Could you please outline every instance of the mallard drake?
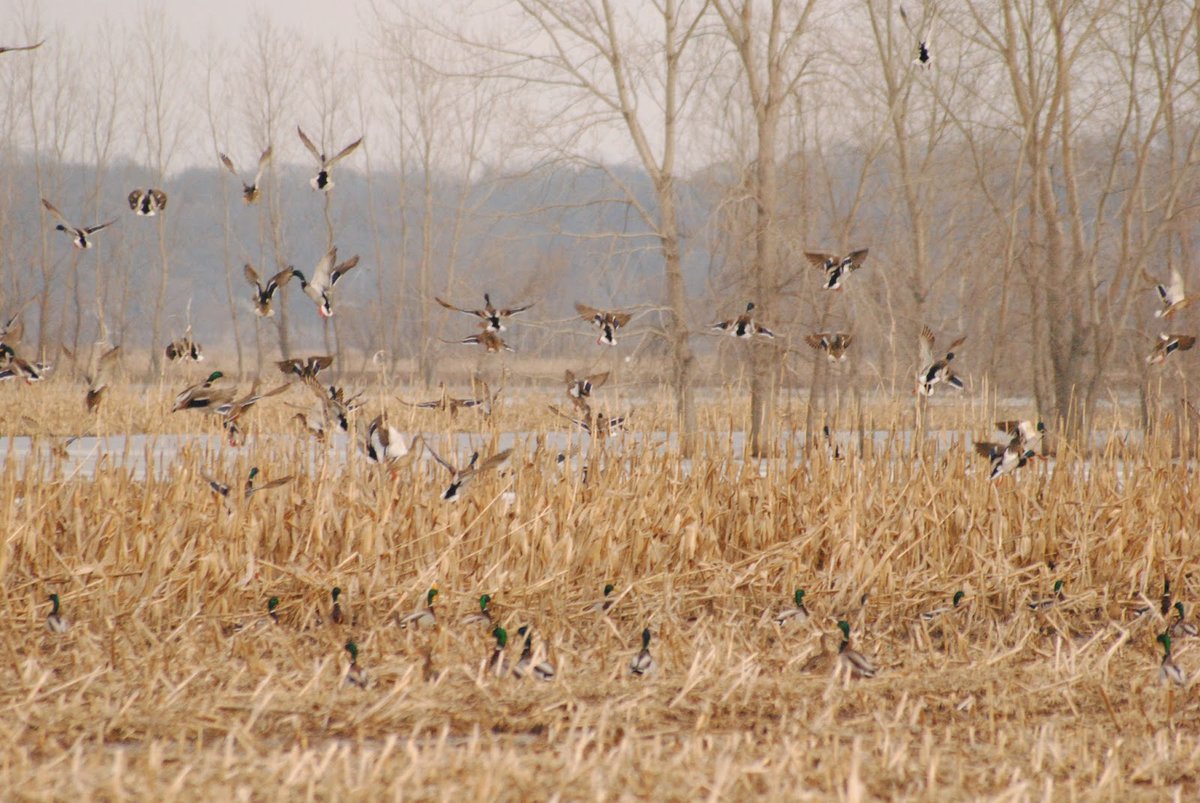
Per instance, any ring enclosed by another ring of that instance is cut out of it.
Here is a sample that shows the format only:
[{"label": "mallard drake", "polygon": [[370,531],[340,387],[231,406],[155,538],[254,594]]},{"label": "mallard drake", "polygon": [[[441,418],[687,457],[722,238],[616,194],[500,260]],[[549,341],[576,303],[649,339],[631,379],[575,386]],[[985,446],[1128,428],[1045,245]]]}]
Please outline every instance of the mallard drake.
[{"label": "mallard drake", "polygon": [[86,377],[88,388],[85,401],[87,412],[92,414],[99,407],[104,393],[108,386],[112,369],[119,354],[120,346],[115,346],[97,354],[94,365]]},{"label": "mallard drake", "polygon": [[60,602],[59,595],[55,593],[49,595],[49,600],[52,606],[52,610],[48,615],[46,621],[47,628],[52,632],[57,633],[65,633],[69,630],[70,622],[60,613]]},{"label": "mallard drake", "polygon": [[578,418],[568,414],[553,405],[547,405],[550,411],[576,425],[585,432],[602,437],[607,437],[623,430],[623,426],[627,416],[619,416],[611,417],[599,412],[592,414],[590,407],[579,401],[577,405],[584,411],[584,418]]},{"label": "mallard drake", "polygon": [[391,463],[402,460],[410,463],[418,457],[425,441],[420,434],[414,435],[409,444],[405,444],[403,434],[388,424],[384,415],[380,414],[369,424],[364,445],[364,451],[369,460],[378,463]]},{"label": "mallard drake", "polygon": [[[268,146],[262,153],[259,159],[256,173],[251,183],[243,183],[243,203],[249,205],[254,204],[259,200],[261,193],[259,185],[266,165],[270,160],[272,155],[272,147]],[[237,171],[231,159],[225,153],[219,153],[220,160],[227,170],[236,178],[241,181],[240,175]]]},{"label": "mallard drake", "polygon": [[1198,633],[1198,629],[1195,624],[1186,620],[1185,607],[1183,601],[1178,601],[1173,605],[1178,617],[1171,625],[1169,632],[1171,637],[1175,639],[1179,639],[1187,637],[1195,637]]},{"label": "mallard drake", "polygon": [[5,368],[0,369],[0,381],[23,379],[28,385],[42,380],[48,371],[46,365],[41,363],[31,363],[17,356],[11,347],[6,344],[0,344],[0,357]]},{"label": "mallard drake", "polygon": [[1045,425],[1042,421],[1020,420],[995,421],[996,430],[1004,432],[1016,440],[1023,449],[1028,450],[1039,451],[1046,429]]},{"label": "mallard drake", "polygon": [[918,44],[915,57],[913,63],[923,68],[929,69],[932,65],[932,56],[929,46],[931,30],[923,35],[916,31],[909,22],[906,12],[901,5],[900,14],[902,19],[909,30],[918,40]]},{"label": "mallard drake", "polygon": [[1176,266],[1172,265],[1170,271],[1170,281],[1169,285],[1156,284],[1156,289],[1159,294],[1163,307],[1154,313],[1155,317],[1169,320],[1178,312],[1192,303],[1193,299],[1186,297],[1184,290],[1184,282],[1182,274]]},{"label": "mallard drake", "polygon": [[128,202],[131,210],[138,216],[154,216],[160,211],[164,211],[167,205],[168,197],[166,193],[159,189],[148,188],[144,190],[135,188],[128,196]]},{"label": "mallard drake", "polygon": [[273,596],[268,601],[267,609],[268,611],[268,616],[271,620],[273,624],[278,625],[280,622],[278,611],[277,611],[280,601],[278,597]]},{"label": "mallard drake", "polygon": [[[295,477],[289,476],[275,479],[260,485],[254,484],[260,471],[258,467],[252,467],[243,485],[242,492],[243,499],[249,499],[254,493],[280,487],[292,481]],[[228,500],[232,490],[230,486],[221,482],[205,472],[201,472],[201,475],[215,493]]]},{"label": "mallard drake", "polygon": [[615,599],[611,595],[616,587],[611,583],[606,583],[603,589],[603,597],[599,600],[593,602],[587,605],[584,609],[584,613],[607,613],[615,603]]},{"label": "mallard drake", "polygon": [[311,188],[321,191],[327,191],[333,188],[334,184],[330,172],[331,168],[338,162],[353,152],[364,141],[362,136],[344,148],[331,158],[326,158],[325,154],[318,149],[298,125],[297,130],[299,137],[304,145],[318,162],[319,166],[318,172],[310,181]]},{"label": "mallard drake", "polygon": [[215,383],[222,379],[224,375],[219,371],[214,371],[202,382],[184,389],[175,398],[171,413],[188,409],[207,410],[232,401],[235,391],[231,388],[214,387]]},{"label": "mallard drake", "polygon": [[1009,443],[1005,444],[990,442],[974,442],[974,448],[977,453],[989,459],[991,463],[990,479],[994,480],[1026,465],[1036,454],[1033,450],[1022,447],[1019,436],[1013,438]]},{"label": "mallard drake", "polygon": [[185,336],[169,343],[163,351],[168,360],[173,362],[180,361],[203,362],[204,357],[202,348],[200,344],[192,340],[190,336]]},{"label": "mallard drake", "polygon": [[485,383],[484,388],[485,395],[481,398],[456,398],[450,396],[444,382],[439,382],[439,387],[441,391],[441,398],[422,402],[409,402],[399,397],[395,397],[400,403],[410,407],[425,409],[434,409],[449,412],[451,419],[455,417],[459,409],[479,408],[487,413],[490,409],[491,398]]},{"label": "mallard drake", "polygon": [[347,641],[343,648],[350,654],[350,663],[346,671],[345,679],[345,683],[366,689],[368,685],[368,674],[366,670],[359,666],[357,662],[358,652],[358,646],[352,641]]},{"label": "mallard drake", "polygon": [[807,335],[804,341],[814,349],[825,352],[828,360],[832,362],[842,361],[846,359],[848,349],[853,341],[853,335],[846,333],[835,333],[824,332]]},{"label": "mallard drake", "polygon": [[786,626],[795,623],[801,623],[807,621],[810,615],[803,601],[805,594],[804,589],[796,589],[794,593],[794,603],[793,607],[787,608],[780,612],[775,618],[775,623],[781,626]]},{"label": "mallard drake", "polygon": [[484,347],[487,353],[497,353],[501,351],[515,352],[516,350],[507,344],[499,335],[488,329],[477,334],[469,336],[457,341],[447,341],[443,340],[443,342],[470,345],[478,345]]},{"label": "mallard drake", "polygon": [[271,305],[272,298],[277,290],[285,285],[294,274],[294,270],[289,267],[282,270],[274,275],[263,286],[256,270],[247,262],[244,266],[244,276],[247,282],[255,288],[252,298],[255,314],[261,317],[273,317],[275,313]]},{"label": "mallard drake", "polygon": [[965,335],[953,341],[944,357],[935,360],[933,353],[935,338],[934,334],[928,326],[923,326],[919,340],[922,369],[917,373],[916,392],[924,396],[932,396],[934,385],[943,382],[958,389],[962,389],[965,383],[955,374],[949,366],[956,356],[954,350],[967,340]]},{"label": "mallard drake", "polygon": [[334,587],[331,591],[331,597],[332,603],[330,613],[331,623],[339,625],[343,623],[345,619],[339,600],[343,590],[339,587]]},{"label": "mallard drake", "polygon": [[572,399],[584,399],[589,398],[594,390],[604,385],[611,373],[607,371],[585,376],[578,376],[569,369],[565,371],[566,392]]},{"label": "mallard drake", "polygon": [[852,677],[867,678],[874,677],[877,673],[877,668],[871,660],[861,653],[851,648],[850,643],[850,624],[845,620],[838,620],[838,627],[842,632],[843,637],[838,650],[840,667],[849,673]]},{"label": "mallard drake", "polygon": [[1056,606],[1065,601],[1066,597],[1063,591],[1064,581],[1060,579],[1055,582],[1053,589],[1053,596],[1046,598],[1031,600],[1026,604],[1031,611],[1042,611]]},{"label": "mallard drake", "polygon": [[1180,334],[1160,334],[1159,338],[1150,354],[1146,358],[1147,364],[1159,364],[1164,362],[1168,356],[1176,351],[1188,351],[1195,345],[1196,340],[1195,336]]},{"label": "mallard drake", "polygon": [[459,307],[449,303],[435,296],[435,301],[445,308],[479,318],[486,332],[502,332],[506,330],[504,320],[520,313],[532,307],[532,303],[510,308],[495,308],[490,299],[490,294],[484,293],[485,305],[482,309],[471,309]]},{"label": "mallard drake", "polygon": [[535,661],[532,646],[532,634],[528,625],[520,627],[518,631],[519,635],[524,636],[524,644],[521,656],[513,668],[513,674],[520,679],[528,674],[540,681],[550,681],[554,679],[556,672],[554,666],[546,661]]},{"label": "mallard drake", "polygon": [[811,265],[824,271],[826,276],[824,289],[837,291],[841,289],[842,283],[849,274],[861,268],[870,250],[865,248],[850,252],[844,256],[821,252],[805,252],[805,256]]},{"label": "mallard drake", "polygon": [[116,219],[85,228],[72,225],[53,204],[43,198],[41,201],[44,208],[54,216],[59,222],[55,227],[56,231],[61,231],[71,236],[74,246],[81,249],[88,249],[92,247],[93,243],[90,236],[114,224]]},{"label": "mallard drake", "polygon": [[491,631],[496,642],[488,662],[488,671],[498,677],[507,674],[510,668],[506,655],[507,637],[507,631],[502,627],[498,626]]},{"label": "mallard drake", "polygon": [[754,302],[748,302],[744,313],[736,317],[711,324],[710,329],[719,330],[727,333],[732,336],[740,338],[750,338],[758,336],[774,339],[775,335],[771,330],[754,320],[751,314],[755,308]]},{"label": "mallard drake", "polygon": [[292,387],[291,383],[285,383],[273,389],[263,393],[257,391],[257,381],[245,396],[217,404],[211,408],[212,412],[222,418],[222,428],[226,431],[228,440],[231,446],[239,446],[244,443],[245,437],[239,425],[239,421],[261,400],[283,393]]},{"label": "mallard drake", "polygon": [[276,365],[283,374],[296,376],[303,380],[315,379],[318,373],[329,368],[332,364],[334,358],[330,355],[313,355],[305,358],[294,358],[276,361]]},{"label": "mallard drake", "polygon": [[13,46],[0,46],[0,54],[8,52],[30,51],[38,48],[43,45],[45,40],[43,40],[31,45]]},{"label": "mallard drake", "polygon": [[341,277],[357,266],[359,259],[358,254],[339,264],[335,265],[337,258],[337,247],[332,247],[321,259],[314,270],[312,280],[308,281],[302,272],[293,269],[292,273],[301,283],[303,292],[316,304],[319,315],[324,318],[332,317],[331,296],[332,289]]},{"label": "mallard drake", "polygon": [[471,613],[463,617],[460,623],[463,626],[475,626],[480,624],[491,625],[493,621],[490,611],[488,607],[492,597],[488,594],[483,594],[479,599],[479,611]]},{"label": "mallard drake", "polygon": [[953,596],[951,606],[943,606],[922,612],[919,617],[923,621],[929,622],[946,614],[958,609],[965,595],[963,591],[959,590]]},{"label": "mallard drake", "polygon": [[616,334],[617,330],[626,326],[632,318],[632,314],[627,312],[607,311],[576,302],[574,306],[580,316],[599,328],[600,334],[596,342],[603,345],[613,346],[617,345]]},{"label": "mallard drake", "polygon": [[450,472],[452,476],[450,485],[443,492],[440,497],[444,501],[456,501],[459,497],[461,489],[472,479],[479,474],[496,469],[506,461],[512,453],[511,449],[504,450],[485,459],[482,463],[478,463],[479,453],[473,452],[468,464],[463,468],[459,469],[444,459],[426,443],[425,447],[437,463]]},{"label": "mallard drake", "polygon": [[635,676],[644,676],[652,673],[656,670],[657,666],[650,651],[649,646],[652,636],[649,628],[644,628],[641,635],[642,644],[642,648],[634,657],[631,661],[629,666],[631,674]]},{"label": "mallard drake", "polygon": [[327,389],[314,380],[306,380],[304,383],[316,397],[319,405],[318,414],[324,422],[322,429],[335,427],[345,432],[349,432],[349,416],[362,405],[361,393],[347,398],[344,389],[330,384]]},{"label": "mallard drake", "polygon": [[1187,678],[1183,670],[1174,662],[1171,652],[1172,639],[1169,632],[1163,632],[1157,636],[1157,642],[1163,646],[1164,654],[1160,666],[1159,678],[1161,682],[1171,682],[1179,686],[1186,686]]},{"label": "mallard drake", "polygon": [[435,598],[439,592],[436,582],[426,593],[426,606],[410,613],[401,618],[398,623],[401,628],[406,628],[410,625],[414,625],[419,628],[431,627],[437,624],[436,613],[433,606]]}]

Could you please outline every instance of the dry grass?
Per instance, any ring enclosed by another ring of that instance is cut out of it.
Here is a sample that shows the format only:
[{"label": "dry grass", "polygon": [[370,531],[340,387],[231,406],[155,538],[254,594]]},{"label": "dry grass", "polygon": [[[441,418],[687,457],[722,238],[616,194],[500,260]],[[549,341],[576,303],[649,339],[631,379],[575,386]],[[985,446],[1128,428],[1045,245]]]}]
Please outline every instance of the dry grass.
[{"label": "dry grass", "polygon": [[[281,438],[262,438],[238,450],[191,446],[172,467],[135,482],[113,459],[87,478],[49,454],[3,462],[0,486],[3,521],[0,700],[8,725],[0,738],[0,787],[23,798],[110,797],[249,799],[401,796],[439,799],[780,798],[1163,798],[1165,788],[1200,793],[1200,709],[1193,686],[1171,690],[1158,683],[1157,614],[1133,620],[1122,606],[1143,593],[1156,602],[1164,575],[1191,607],[1200,537],[1194,474],[1155,447],[1036,467],[997,483],[960,447],[915,458],[896,443],[834,462],[822,451],[760,467],[733,456],[728,431],[743,424],[740,406],[717,403],[703,411],[711,436],[688,470],[652,436],[614,441],[590,460],[589,481],[556,471],[552,456],[519,446],[506,474],[481,477],[455,506],[436,499],[447,477],[428,465],[391,476],[369,464]],[[217,431],[202,415],[164,416],[174,390],[116,388],[100,421],[82,419],[82,390],[64,383],[0,388],[0,415],[33,433]],[[485,630],[457,626],[485,591],[511,634],[528,622],[559,671],[554,683],[491,677],[482,670],[492,643]],[[840,616],[853,622],[856,645],[881,665],[877,679],[849,682],[801,670]],[[199,477],[203,469],[238,478],[252,465],[293,483],[226,508]],[[481,429],[484,454],[500,431],[555,427],[540,405],[508,405]],[[439,625],[432,633],[400,630],[393,617],[417,608],[432,581],[440,583]],[[397,427],[434,434],[449,432],[448,418],[387,403]],[[813,620],[783,631],[772,621],[797,586],[807,589]],[[290,432],[291,392],[252,414],[258,432]],[[343,684],[346,639],[356,639],[372,681],[366,691]],[[633,680],[626,669],[650,626],[658,673]],[[44,626],[49,592],[60,593],[72,630],[55,635]],[[1066,580],[1067,602],[1035,615],[1025,603],[1048,593],[1056,577]],[[989,411],[961,406],[944,418],[984,434]],[[609,616],[581,613],[609,580],[619,599]],[[669,419],[666,404],[637,409],[636,428],[650,433]],[[966,606],[929,624],[918,618],[962,588]],[[328,595],[341,585],[349,624],[328,623]],[[1200,671],[1196,648],[1181,639],[1176,656],[1185,670]],[[903,425],[905,412],[879,410],[876,425]],[[279,626],[266,622],[265,602],[281,598]],[[454,427],[480,430],[479,418],[459,415]]]}]

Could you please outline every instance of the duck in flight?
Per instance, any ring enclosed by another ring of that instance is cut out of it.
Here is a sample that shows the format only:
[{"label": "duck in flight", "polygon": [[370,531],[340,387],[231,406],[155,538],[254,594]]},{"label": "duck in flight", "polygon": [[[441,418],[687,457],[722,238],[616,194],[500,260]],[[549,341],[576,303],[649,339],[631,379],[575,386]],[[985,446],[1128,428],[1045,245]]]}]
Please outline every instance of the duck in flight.
[{"label": "duck in flight", "polygon": [[138,216],[156,216],[158,212],[165,210],[168,200],[167,194],[160,189],[148,188],[144,190],[135,188],[128,196],[128,202],[131,210]]},{"label": "duck in flight", "polygon": [[530,308],[532,303],[510,308],[497,308],[492,304],[489,293],[484,294],[485,306],[480,309],[468,309],[451,304],[435,296],[435,301],[445,308],[479,318],[486,332],[502,332],[506,330],[503,320],[520,313]]},{"label": "duck in flight", "polygon": [[337,247],[332,247],[321,259],[314,270],[311,281],[300,271],[293,269],[291,273],[299,279],[304,293],[316,304],[319,315],[323,318],[332,318],[331,291],[341,277],[357,266],[359,259],[358,254],[339,264],[335,265],[337,258]]},{"label": "duck in flight", "polygon": [[632,318],[632,314],[627,312],[607,311],[576,302],[575,309],[583,319],[592,323],[600,329],[600,334],[597,340],[597,344],[616,346],[616,331],[629,323]]},{"label": "duck in flight", "polygon": [[333,188],[334,184],[330,171],[335,164],[356,150],[363,141],[362,136],[344,148],[331,158],[327,158],[323,152],[320,151],[298,125],[297,130],[300,140],[319,163],[318,173],[309,181],[314,190],[327,191]]},{"label": "duck in flight", "polygon": [[[261,195],[260,183],[266,164],[270,161],[272,154],[272,147],[268,146],[262,153],[258,162],[257,170],[252,181],[248,183],[242,181],[243,187],[243,204],[250,205],[257,203]],[[225,153],[219,153],[220,160],[226,169],[241,182],[241,177],[230,158]]]},{"label": "duck in flight", "polygon": [[870,250],[865,248],[851,252],[844,256],[822,252],[805,252],[805,256],[813,266],[823,270],[826,276],[823,288],[829,290],[840,290],[844,280],[849,274],[861,268]]},{"label": "duck in flight", "polygon": [[112,220],[89,227],[79,227],[69,222],[57,208],[45,198],[41,199],[43,207],[55,217],[59,222],[55,227],[56,231],[61,231],[71,236],[74,246],[81,249],[88,249],[94,246],[90,236],[112,225],[116,221]]}]

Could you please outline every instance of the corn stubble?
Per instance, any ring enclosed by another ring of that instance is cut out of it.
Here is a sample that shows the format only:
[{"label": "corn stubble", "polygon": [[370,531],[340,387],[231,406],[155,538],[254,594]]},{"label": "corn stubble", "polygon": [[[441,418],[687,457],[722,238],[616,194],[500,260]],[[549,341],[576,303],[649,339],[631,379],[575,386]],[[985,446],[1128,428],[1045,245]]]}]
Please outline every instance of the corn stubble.
[{"label": "corn stubble", "polygon": [[[114,387],[105,416],[88,424],[106,431],[209,432],[212,446],[182,449],[177,462],[136,481],[116,462],[101,461],[93,477],[74,472],[48,449],[2,466],[4,618],[0,701],[7,712],[0,785],[23,796],[286,797],[389,791],[411,797],[544,798],[568,788],[570,797],[939,797],[1067,795],[1137,798],[1174,784],[1195,795],[1200,761],[1188,733],[1200,716],[1195,694],[1158,684],[1157,612],[1131,618],[1128,602],[1155,594],[1165,575],[1190,608],[1199,525],[1193,478],[1161,448],[1091,454],[1087,468],[1062,454],[1052,472],[1041,462],[994,483],[968,444],[917,457],[897,434],[903,411],[875,409],[876,422],[896,436],[834,461],[823,447],[759,469],[733,458],[727,436],[709,436],[688,471],[652,432],[669,422],[668,402],[637,408],[637,433],[616,437],[587,456],[588,482],[522,440],[504,469],[479,477],[453,506],[437,499],[446,477],[425,463],[390,472],[299,436],[285,395],[254,412],[251,443],[238,451],[220,447],[216,418],[165,416],[170,396]],[[488,673],[491,628],[456,624],[491,593],[490,615],[512,633],[527,623],[558,674],[549,684]],[[509,405],[487,421],[389,409],[396,428],[447,443],[448,425],[476,432],[483,455],[498,451],[498,432],[564,427],[547,412]],[[838,618],[852,625],[854,648],[870,655],[879,672],[873,680],[804,669],[837,634]],[[49,384],[38,392],[40,444],[78,431],[78,389]],[[200,472],[243,478],[253,465],[268,479],[295,475],[287,485],[228,502],[211,491]],[[438,626],[431,630],[400,630],[394,623],[438,583]],[[746,411],[718,399],[703,415],[714,432],[741,426]],[[656,673],[632,679],[627,667],[651,627]],[[773,620],[804,587],[809,621],[783,630]],[[71,630],[55,634],[45,626],[49,593],[58,592]],[[346,683],[346,641],[355,641],[367,688]],[[1065,600],[1033,613],[1028,600],[1044,596],[1064,578]],[[609,581],[616,586],[608,612],[584,611]],[[12,422],[28,396],[5,391],[0,408]],[[340,585],[344,624],[329,622],[329,591]],[[1185,638],[1172,653],[1185,671],[1198,668]],[[979,417],[964,406],[951,424],[979,430]],[[963,604],[923,621],[962,588]],[[279,597],[278,624],[266,612],[270,597]]]}]

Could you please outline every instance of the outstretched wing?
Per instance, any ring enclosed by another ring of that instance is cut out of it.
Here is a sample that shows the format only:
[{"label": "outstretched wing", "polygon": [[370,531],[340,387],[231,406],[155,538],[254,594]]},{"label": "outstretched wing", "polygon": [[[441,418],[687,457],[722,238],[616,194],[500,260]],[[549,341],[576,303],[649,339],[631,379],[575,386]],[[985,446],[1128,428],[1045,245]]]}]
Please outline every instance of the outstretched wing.
[{"label": "outstretched wing", "polygon": [[325,163],[326,167],[330,167],[356,150],[363,141],[363,137],[359,138],[344,148],[336,155]]},{"label": "outstretched wing", "polygon": [[106,222],[85,228],[83,233],[92,234],[102,230],[112,225],[117,221],[111,220]]},{"label": "outstretched wing", "polygon": [[266,164],[269,162],[272,156],[272,146],[269,145],[262,153],[258,162],[257,170],[254,178],[253,185],[257,186],[265,169]]},{"label": "outstretched wing", "polygon": [[313,287],[321,291],[325,290],[330,286],[331,280],[331,273],[337,257],[337,249],[335,245],[321,259],[314,270],[313,277],[309,284]]},{"label": "outstretched wing", "polygon": [[354,256],[335,267],[330,274],[329,286],[332,287],[345,274],[355,267],[356,267],[360,259],[359,254]]},{"label": "outstretched wing", "polygon": [[318,162],[324,163],[320,152],[309,138],[298,125],[297,130],[300,139],[304,145]]},{"label": "outstretched wing", "polygon": [[618,328],[626,326],[632,318],[632,314],[625,312],[616,312],[611,313],[611,317],[613,325]]},{"label": "outstretched wing", "polygon": [[293,275],[293,271],[289,268],[285,268],[270,278],[265,289],[262,292],[269,296],[273,294],[276,289],[285,285]]},{"label": "outstretched wing", "polygon": [[827,333],[819,333],[805,336],[805,342],[814,349],[821,350],[827,350],[830,345]]},{"label": "outstretched wing", "polygon": [[442,466],[453,475],[458,473],[457,469],[440,456],[436,451],[432,449],[428,443],[425,443],[425,447],[436,462]]},{"label": "outstretched wing", "polygon": [[31,45],[0,47],[0,53],[24,51],[30,51],[38,48],[43,45],[45,40],[43,40]]},{"label": "outstretched wing", "polygon": [[532,307],[535,302],[530,303],[522,306],[498,310],[498,315],[501,317],[508,317],[516,315]]},{"label": "outstretched wing", "polygon": [[804,254],[812,266],[825,270],[829,264],[837,261],[836,256],[827,253],[817,252],[804,252]]},{"label": "outstretched wing", "polygon": [[848,262],[849,269],[854,270],[860,268],[868,255],[869,249],[865,248],[854,251],[847,255],[844,262]]},{"label": "outstretched wing", "polygon": [[603,324],[604,315],[603,311],[577,301],[574,306],[578,314],[584,319],[599,325]]},{"label": "outstretched wing", "polygon": [[935,336],[931,329],[927,326],[923,326],[919,339],[921,366],[927,366],[933,363],[933,349],[935,342]]},{"label": "outstretched wing", "polygon": [[221,162],[230,173],[240,180],[240,176],[237,171],[231,159],[223,152],[219,152],[218,156]]},{"label": "outstretched wing", "polygon": [[248,263],[246,263],[243,270],[244,276],[247,282],[255,286],[261,295],[263,291],[259,276],[253,267]]},{"label": "outstretched wing", "polygon": [[68,228],[74,228],[72,225],[56,207],[46,199],[42,198],[41,201],[43,207]]}]

